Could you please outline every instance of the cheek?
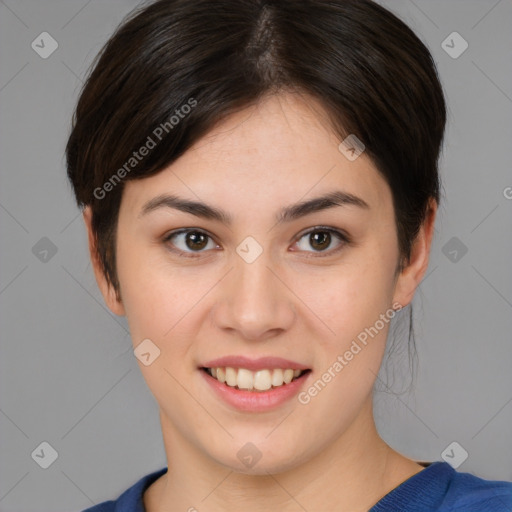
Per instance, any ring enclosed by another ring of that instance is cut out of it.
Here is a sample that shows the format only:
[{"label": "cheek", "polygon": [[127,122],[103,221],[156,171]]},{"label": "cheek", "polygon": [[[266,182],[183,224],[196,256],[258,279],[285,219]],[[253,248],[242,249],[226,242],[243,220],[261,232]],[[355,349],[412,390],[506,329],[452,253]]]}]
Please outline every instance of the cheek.
[{"label": "cheek", "polygon": [[357,261],[352,261],[332,272],[329,279],[324,279],[320,286],[311,287],[315,292],[315,297],[310,297],[315,303],[315,311],[329,327],[333,331],[317,338],[318,348],[317,370],[320,381],[305,399],[311,398],[312,406],[311,410],[318,408],[318,415],[329,414],[342,423],[348,420],[370,393],[379,370],[385,350],[387,335],[394,313],[391,307],[393,292],[393,274],[395,259],[390,247],[378,249],[376,245],[375,250],[359,253]]},{"label": "cheek", "polygon": [[160,406],[172,404],[172,410],[168,412],[177,424],[194,420],[181,418],[187,408],[187,395],[183,392],[182,385],[189,378],[191,341],[197,338],[196,329],[197,325],[190,321],[193,306],[204,291],[198,295],[200,287],[195,283],[196,293],[193,286],[189,288],[183,282],[183,277],[175,276],[166,276],[160,268],[150,265],[137,264],[137,257],[131,261],[125,261],[124,266],[119,273],[119,279],[122,284],[123,300],[134,349],[144,340],[149,339],[156,347],[157,356],[147,367],[142,361],[138,363],[141,372],[149,388]]},{"label": "cheek", "polygon": [[335,333],[317,337],[316,364],[316,374],[302,396],[301,405],[307,413],[302,416],[306,429],[314,429],[317,418],[330,418],[324,433],[326,438],[335,437],[340,430],[347,428],[371,393],[384,355],[388,330],[394,314],[391,308],[392,288],[392,276],[380,261],[379,265],[370,259],[367,263],[351,267],[349,272],[339,272],[337,276],[325,282],[322,292],[318,291],[317,312]]},{"label": "cheek", "polygon": [[361,256],[358,260],[342,265],[331,271],[320,279],[302,277],[295,280],[297,295],[305,297],[304,301],[323,322],[329,328],[323,338],[328,346],[333,343],[337,346],[345,344],[367,327],[374,324],[381,314],[385,313],[390,306],[393,294],[393,262],[389,259],[369,256],[365,258]]},{"label": "cheek", "polygon": [[173,335],[174,327],[190,308],[190,303],[194,298],[194,283],[183,284],[183,278],[177,271],[173,271],[161,257],[155,258],[156,251],[145,248],[127,233],[123,236],[119,236],[117,250],[117,266],[122,299],[134,346],[144,339],[148,338],[155,342],[160,348],[164,348],[163,341]]}]

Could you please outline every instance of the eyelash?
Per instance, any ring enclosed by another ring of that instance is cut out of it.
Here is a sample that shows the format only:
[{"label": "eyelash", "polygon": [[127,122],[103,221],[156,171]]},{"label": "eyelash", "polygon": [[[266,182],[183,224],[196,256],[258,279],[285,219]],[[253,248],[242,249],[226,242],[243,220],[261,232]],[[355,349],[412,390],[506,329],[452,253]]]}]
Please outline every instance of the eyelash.
[{"label": "eyelash", "polygon": [[[351,239],[344,233],[332,228],[324,226],[317,226],[299,235],[295,242],[296,243],[306,236],[319,232],[323,233],[327,232],[335,236],[341,243],[337,248],[327,251],[305,251],[315,253],[307,258],[325,257],[330,256],[339,252],[347,245],[351,243]],[[168,234],[164,237],[163,242],[168,243],[174,237],[180,234],[187,233],[196,233],[205,235],[212,241],[213,237],[203,230],[194,228],[187,228],[175,231]],[[198,258],[203,251],[205,250],[188,252],[169,247],[169,250],[181,256],[188,258]]]}]

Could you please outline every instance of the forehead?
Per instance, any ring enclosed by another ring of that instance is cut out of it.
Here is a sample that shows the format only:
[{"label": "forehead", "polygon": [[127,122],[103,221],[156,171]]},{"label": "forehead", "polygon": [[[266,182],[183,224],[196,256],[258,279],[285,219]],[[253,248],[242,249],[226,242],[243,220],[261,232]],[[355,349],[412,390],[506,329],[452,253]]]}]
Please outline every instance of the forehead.
[{"label": "forehead", "polygon": [[375,210],[382,210],[391,199],[390,191],[384,179],[364,152],[352,162],[338,149],[341,139],[334,133],[323,107],[312,98],[289,94],[269,97],[257,104],[234,114],[216,125],[208,134],[199,140],[169,167],[149,178],[127,182],[122,200],[129,209],[140,210],[145,201],[163,193],[176,193],[194,200],[200,199],[229,209],[227,202],[235,210],[247,209],[249,205],[268,209],[270,203],[287,204],[336,189],[340,189],[361,197]]}]

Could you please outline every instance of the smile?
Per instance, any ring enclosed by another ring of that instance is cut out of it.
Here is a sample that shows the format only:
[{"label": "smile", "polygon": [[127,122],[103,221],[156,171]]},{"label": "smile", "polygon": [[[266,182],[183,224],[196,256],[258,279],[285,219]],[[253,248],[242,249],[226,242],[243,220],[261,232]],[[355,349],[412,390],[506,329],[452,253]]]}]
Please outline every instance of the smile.
[{"label": "smile", "polygon": [[198,366],[199,373],[207,389],[212,392],[216,399],[233,409],[246,413],[262,413],[276,410],[288,403],[292,403],[294,399],[312,378],[313,370],[304,363],[274,356],[268,356],[256,358],[239,355],[232,355],[201,362]]},{"label": "smile", "polygon": [[272,369],[262,369],[255,372],[245,368],[221,367],[213,367],[211,368],[201,368],[207,373],[219,382],[224,384],[229,387],[240,390],[259,392],[266,391],[284,386],[299,378],[305,373],[311,370],[292,369],[288,368],[282,369],[278,368]]}]

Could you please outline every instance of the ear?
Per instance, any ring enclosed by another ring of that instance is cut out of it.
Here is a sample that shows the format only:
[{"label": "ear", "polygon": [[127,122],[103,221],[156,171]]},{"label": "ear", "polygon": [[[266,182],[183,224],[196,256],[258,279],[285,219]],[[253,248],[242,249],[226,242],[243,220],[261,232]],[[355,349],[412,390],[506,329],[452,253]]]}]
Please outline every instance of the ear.
[{"label": "ear", "polygon": [[90,257],[96,280],[105,302],[109,309],[115,314],[121,316],[125,315],[124,307],[121,301],[117,296],[115,289],[106,279],[97,249],[96,242],[92,227],[92,211],[89,205],[83,211],[83,216],[87,231]]},{"label": "ear", "polygon": [[396,281],[393,302],[397,302],[404,307],[408,305],[413,299],[416,288],[420,283],[424,276],[428,267],[432,239],[437,211],[437,202],[431,198],[427,207],[427,213],[416,238],[411,248],[411,255],[409,264],[403,268]]}]

